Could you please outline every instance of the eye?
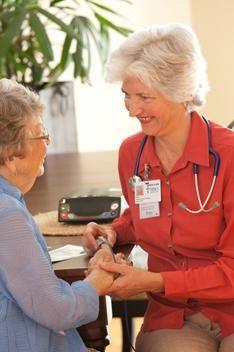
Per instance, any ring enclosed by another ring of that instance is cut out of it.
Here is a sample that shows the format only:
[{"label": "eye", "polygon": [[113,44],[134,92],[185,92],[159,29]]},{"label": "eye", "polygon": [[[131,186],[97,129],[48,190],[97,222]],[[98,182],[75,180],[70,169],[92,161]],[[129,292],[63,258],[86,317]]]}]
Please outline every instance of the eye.
[{"label": "eye", "polygon": [[143,101],[147,101],[151,99],[151,97],[147,96],[141,96],[141,98]]},{"label": "eye", "polygon": [[156,96],[141,95],[141,97],[142,101],[147,102],[151,102],[151,101],[156,99]]}]

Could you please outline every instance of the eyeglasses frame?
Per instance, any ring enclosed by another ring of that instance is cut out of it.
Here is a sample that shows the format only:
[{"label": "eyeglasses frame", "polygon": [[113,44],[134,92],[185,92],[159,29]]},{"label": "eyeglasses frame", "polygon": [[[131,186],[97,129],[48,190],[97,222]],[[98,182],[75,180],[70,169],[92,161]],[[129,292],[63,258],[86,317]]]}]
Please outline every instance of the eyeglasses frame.
[{"label": "eyeglasses frame", "polygon": [[27,140],[47,140],[45,141],[50,142],[51,138],[50,139],[50,135],[47,129],[45,128],[44,130],[45,134],[40,136],[34,137],[28,137]]}]

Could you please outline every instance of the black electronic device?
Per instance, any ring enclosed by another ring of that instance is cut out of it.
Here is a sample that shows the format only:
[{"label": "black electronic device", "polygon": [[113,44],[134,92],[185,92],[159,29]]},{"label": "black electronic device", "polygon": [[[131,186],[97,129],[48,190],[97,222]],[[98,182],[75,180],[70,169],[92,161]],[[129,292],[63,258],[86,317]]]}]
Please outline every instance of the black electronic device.
[{"label": "black electronic device", "polygon": [[79,192],[75,192],[71,193],[64,197],[59,200],[58,211],[58,222],[87,222],[91,221],[100,222],[106,222],[111,221],[120,216],[121,206],[121,193],[120,189],[111,188],[107,189],[94,189],[86,190]]}]

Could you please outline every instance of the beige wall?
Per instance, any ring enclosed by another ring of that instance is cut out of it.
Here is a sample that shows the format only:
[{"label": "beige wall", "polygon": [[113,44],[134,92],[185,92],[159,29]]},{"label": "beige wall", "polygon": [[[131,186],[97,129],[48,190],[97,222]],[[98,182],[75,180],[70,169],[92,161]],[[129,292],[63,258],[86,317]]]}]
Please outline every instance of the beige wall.
[{"label": "beige wall", "polygon": [[[128,21],[128,25],[136,29],[150,25],[177,21],[191,24],[198,36],[205,56],[208,63],[208,73],[211,86],[211,91],[208,95],[206,107],[203,112],[208,118],[225,125],[234,119],[234,114],[232,107],[234,96],[233,82],[234,74],[234,0],[132,0],[132,7],[123,2],[119,2],[119,12],[124,14]],[[93,87],[87,87],[76,82],[77,128],[79,151],[111,150],[117,149],[124,138],[129,135],[136,132],[139,128],[137,121],[129,117],[123,105],[123,98],[118,86],[104,84],[98,63],[94,68],[92,77]],[[118,46],[123,37],[113,35],[112,49]]]},{"label": "beige wall", "polygon": [[225,125],[234,119],[234,112],[233,108],[234,96],[234,17],[234,0],[191,0],[191,17],[192,25],[198,36],[203,49],[203,53],[207,60],[208,64],[208,73],[211,89],[207,99],[207,103],[204,112],[209,118]]},{"label": "beige wall", "polygon": [[168,22],[178,21],[181,22],[190,23],[191,18],[190,9],[190,0],[132,0],[132,6],[127,8],[127,15],[134,27],[135,28],[140,28],[144,26],[150,25],[161,24]]},{"label": "beige wall", "polygon": [[[134,119],[129,117],[124,107],[122,94],[118,85],[105,84],[101,75],[98,62],[92,73],[92,87],[81,85],[76,81],[77,130],[78,138],[79,151],[111,150],[118,149],[120,144],[123,139],[139,130],[139,123]],[[127,25],[135,29],[144,27],[154,24],[161,24],[174,21],[187,23],[191,23],[190,4],[190,0],[132,0],[131,7],[124,2],[119,1],[118,7],[118,11],[123,14],[128,19]],[[123,38],[115,35],[112,42],[112,50],[119,45]],[[116,5],[117,1],[112,2]]]}]

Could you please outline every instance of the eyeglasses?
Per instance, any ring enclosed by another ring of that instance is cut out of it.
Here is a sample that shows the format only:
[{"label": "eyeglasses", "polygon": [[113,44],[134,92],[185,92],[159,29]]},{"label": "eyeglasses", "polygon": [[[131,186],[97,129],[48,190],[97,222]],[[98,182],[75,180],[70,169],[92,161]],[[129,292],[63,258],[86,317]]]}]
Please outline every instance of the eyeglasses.
[{"label": "eyeglasses", "polygon": [[26,138],[29,140],[46,140],[47,143],[50,143],[51,140],[49,132],[46,128],[44,128],[42,133],[43,133],[42,135],[34,137],[32,137]]}]

